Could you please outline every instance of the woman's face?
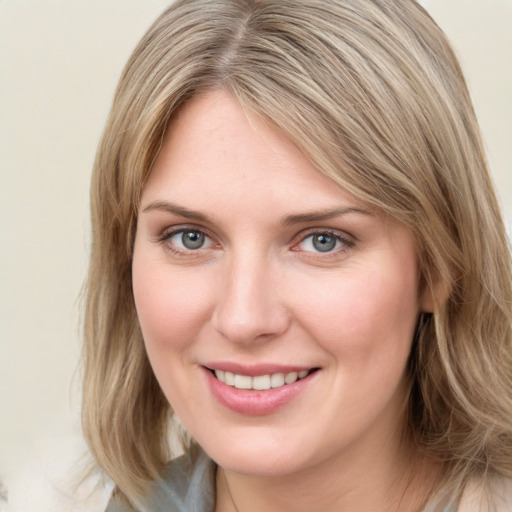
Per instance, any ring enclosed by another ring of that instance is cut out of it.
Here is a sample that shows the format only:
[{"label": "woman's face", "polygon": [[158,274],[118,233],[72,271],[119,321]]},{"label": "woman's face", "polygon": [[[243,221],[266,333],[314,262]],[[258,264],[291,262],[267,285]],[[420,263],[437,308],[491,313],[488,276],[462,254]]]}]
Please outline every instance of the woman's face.
[{"label": "woman's face", "polygon": [[365,455],[376,463],[376,452],[392,445],[400,431],[407,391],[406,366],[417,317],[422,305],[418,295],[418,266],[412,237],[405,227],[370,210],[325,176],[318,172],[291,142],[270,125],[246,113],[229,94],[217,90],[192,100],[172,122],[142,195],[133,260],[133,288],[137,310],[150,362],[166,397],[189,432],[219,465],[246,474],[271,475],[288,474],[329,461]]}]

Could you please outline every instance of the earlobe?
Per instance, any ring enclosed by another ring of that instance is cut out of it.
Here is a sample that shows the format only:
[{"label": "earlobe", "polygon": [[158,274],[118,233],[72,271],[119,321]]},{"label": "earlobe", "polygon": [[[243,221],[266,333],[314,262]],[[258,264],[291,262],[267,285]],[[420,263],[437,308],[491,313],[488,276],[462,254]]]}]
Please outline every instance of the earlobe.
[{"label": "earlobe", "polygon": [[439,310],[440,306],[447,300],[449,293],[447,286],[439,279],[434,283],[429,285],[429,284],[425,282],[421,292],[419,304],[421,313],[433,313]]},{"label": "earlobe", "polygon": [[427,287],[423,292],[420,297],[420,313],[434,313],[435,310],[438,309],[438,303],[435,298],[435,294],[431,287]]}]

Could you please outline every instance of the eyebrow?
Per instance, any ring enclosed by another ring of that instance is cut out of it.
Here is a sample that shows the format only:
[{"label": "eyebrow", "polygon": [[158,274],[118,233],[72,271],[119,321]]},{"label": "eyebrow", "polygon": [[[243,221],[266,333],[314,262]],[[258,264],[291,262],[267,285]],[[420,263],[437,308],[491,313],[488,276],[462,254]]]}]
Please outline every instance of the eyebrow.
[{"label": "eyebrow", "polygon": [[[294,214],[283,217],[279,221],[280,225],[289,226],[304,223],[327,220],[345,215],[352,214],[372,215],[370,212],[356,207],[344,207],[315,211],[306,213]],[[165,211],[189,219],[206,223],[212,223],[212,219],[206,215],[198,211],[181,206],[167,201],[157,200],[144,207],[142,211],[144,213],[154,210]]]},{"label": "eyebrow", "polygon": [[304,223],[327,220],[341,216],[355,213],[365,215],[372,215],[370,212],[356,207],[341,207],[343,208],[338,208],[323,210],[307,213],[290,215],[285,217],[280,220],[280,224],[287,226]]},{"label": "eyebrow", "polygon": [[198,221],[207,223],[212,221],[209,217],[198,211],[186,208],[167,201],[161,201],[157,200],[144,207],[143,214],[149,211],[156,210],[163,211],[178,215],[182,217]]}]

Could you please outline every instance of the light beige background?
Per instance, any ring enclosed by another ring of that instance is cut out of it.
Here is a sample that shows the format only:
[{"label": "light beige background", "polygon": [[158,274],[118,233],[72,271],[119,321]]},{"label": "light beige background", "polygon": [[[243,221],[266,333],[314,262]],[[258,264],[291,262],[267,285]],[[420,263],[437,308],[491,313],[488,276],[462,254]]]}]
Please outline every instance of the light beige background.
[{"label": "light beige background", "polygon": [[[88,210],[88,184],[95,149],[118,76],[131,50],[150,23],[169,2],[162,0],[63,0],[59,1],[1,0],[0,8],[0,475],[8,475],[19,462],[41,451],[41,439],[53,438],[58,441],[71,424],[78,433],[78,363],[80,347],[78,297],[85,273],[89,243]],[[461,58],[479,114],[491,164],[510,231],[512,216],[512,0],[425,0],[425,4],[451,38]]]}]

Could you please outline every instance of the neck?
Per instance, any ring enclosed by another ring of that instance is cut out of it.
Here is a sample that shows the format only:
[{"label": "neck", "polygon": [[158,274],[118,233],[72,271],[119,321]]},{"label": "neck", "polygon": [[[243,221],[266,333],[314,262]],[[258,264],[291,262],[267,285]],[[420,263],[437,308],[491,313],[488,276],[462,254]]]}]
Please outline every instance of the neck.
[{"label": "neck", "polygon": [[342,457],[333,457],[320,465],[308,467],[296,473],[283,476],[265,476],[243,475],[219,468],[217,474],[217,512],[254,512],[264,510],[268,512],[309,512],[313,510],[364,512],[371,510],[378,510],[384,512],[419,512],[423,509],[436,477],[440,470],[438,465],[418,455],[409,443],[398,443],[398,448],[391,444],[380,446],[377,451],[369,446],[365,453],[357,452],[357,458],[352,458],[350,453],[344,453]]}]

